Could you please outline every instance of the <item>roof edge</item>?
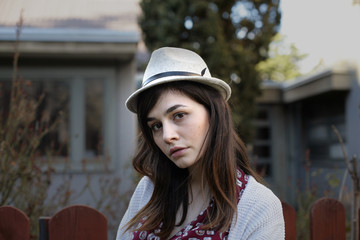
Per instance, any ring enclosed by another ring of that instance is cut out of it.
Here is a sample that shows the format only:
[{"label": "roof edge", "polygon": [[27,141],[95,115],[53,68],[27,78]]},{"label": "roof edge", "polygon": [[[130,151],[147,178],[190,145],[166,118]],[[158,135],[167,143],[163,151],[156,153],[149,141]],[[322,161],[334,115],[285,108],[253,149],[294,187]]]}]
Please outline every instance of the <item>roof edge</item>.
[{"label": "roof edge", "polygon": [[261,103],[290,103],[301,100],[327,92],[334,91],[349,91],[353,77],[353,74],[355,70],[353,66],[345,64],[340,65],[336,65],[330,68],[326,69],[311,75],[300,77],[288,82],[274,82],[270,80],[264,81],[261,83],[262,95],[257,100]]},{"label": "roof edge", "polygon": [[[56,28],[33,28],[25,27],[21,29],[20,34],[19,41],[46,42],[100,42],[123,43],[138,43],[140,39],[140,34],[136,31],[118,31],[106,29],[93,29],[89,28],[85,29],[78,29]],[[17,29],[16,27],[0,27],[0,41],[16,41],[17,39],[16,33]]]},{"label": "roof edge", "polygon": [[284,82],[283,83],[282,87],[284,90],[288,90],[300,87],[308,84],[318,80],[319,79],[328,77],[335,74],[343,74],[347,75],[351,74],[354,70],[353,66],[347,65],[337,65],[330,67],[318,72],[314,73],[310,75],[305,75],[295,79]]}]

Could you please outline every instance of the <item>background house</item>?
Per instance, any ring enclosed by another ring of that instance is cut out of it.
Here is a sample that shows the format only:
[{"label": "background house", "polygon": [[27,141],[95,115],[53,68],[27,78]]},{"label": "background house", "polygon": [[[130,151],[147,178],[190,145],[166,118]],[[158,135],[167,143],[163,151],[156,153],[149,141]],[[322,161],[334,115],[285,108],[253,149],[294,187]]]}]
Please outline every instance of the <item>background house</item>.
[{"label": "background house", "polygon": [[[9,103],[10,87],[13,68],[14,44],[17,40],[16,27],[22,12],[23,20],[19,37],[19,48],[20,56],[18,74],[29,84],[27,94],[35,96],[45,92],[45,98],[40,107],[42,114],[38,118],[52,120],[56,118],[60,109],[63,114],[63,121],[46,138],[40,146],[44,156],[49,146],[56,150],[53,165],[56,171],[50,193],[56,194],[59,186],[71,177],[71,189],[76,196],[88,182],[90,173],[94,192],[86,191],[70,203],[96,204],[92,196],[101,196],[101,179],[105,176],[120,180],[120,184],[114,186],[124,192],[133,186],[133,182],[129,163],[135,147],[136,139],[136,122],[133,114],[128,111],[123,103],[135,88],[136,66],[136,59],[138,55],[140,35],[136,22],[138,6],[136,1],[120,0],[60,1],[56,2],[42,1],[33,2],[25,1],[0,1],[0,82],[3,94],[0,98],[0,108],[6,112]],[[120,215],[114,224],[119,224]],[[84,174],[84,167],[88,174]]]},{"label": "background house", "polygon": [[[339,187],[346,171],[343,157],[338,141],[330,125],[335,125],[341,133],[344,139],[347,153],[349,157],[356,155],[359,161],[360,147],[360,93],[359,89],[360,81],[360,59],[359,50],[360,32],[350,27],[344,27],[360,21],[360,8],[359,1],[347,0],[342,1],[306,0],[301,2],[281,1],[282,17],[280,33],[284,36],[289,43],[294,43],[300,52],[308,55],[304,61],[300,63],[301,69],[304,73],[319,65],[323,66],[321,70],[284,83],[274,83],[268,80],[263,83],[263,95],[258,100],[260,112],[257,122],[258,126],[258,140],[254,143],[255,157],[260,158],[265,164],[269,164],[270,177],[268,179],[281,197],[296,206],[296,197],[305,191],[307,187],[317,186],[319,196],[331,192],[336,199],[339,193]],[[350,193],[353,184],[347,175],[345,192]]]},{"label": "background house", "polygon": [[[303,191],[308,187],[318,186],[320,195],[325,191],[332,191],[337,199],[340,183],[332,188],[328,183],[335,178],[341,182],[346,169],[345,162],[339,141],[332,128],[333,124],[339,131],[345,143],[346,149],[350,158],[354,154],[359,156],[360,150],[360,111],[359,107],[360,101],[360,81],[356,65],[339,64],[312,75],[284,83],[275,83],[271,81],[265,81],[262,86],[263,91],[262,95],[258,100],[259,112],[256,120],[257,132],[253,148],[253,157],[259,165],[265,167],[268,181],[281,198],[295,205],[298,191]],[[347,185],[352,188],[348,177]]]}]

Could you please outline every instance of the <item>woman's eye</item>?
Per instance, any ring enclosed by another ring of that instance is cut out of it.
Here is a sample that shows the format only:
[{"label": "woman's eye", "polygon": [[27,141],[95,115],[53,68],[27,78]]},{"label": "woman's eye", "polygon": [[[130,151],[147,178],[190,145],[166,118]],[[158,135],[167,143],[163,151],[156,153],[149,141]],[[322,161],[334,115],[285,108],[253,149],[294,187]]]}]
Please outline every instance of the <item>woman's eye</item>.
[{"label": "woman's eye", "polygon": [[161,128],[161,124],[160,123],[156,123],[152,125],[151,124],[151,128],[153,131],[157,131]]},{"label": "woman's eye", "polygon": [[174,115],[174,119],[182,119],[185,115],[185,113],[177,113]]}]

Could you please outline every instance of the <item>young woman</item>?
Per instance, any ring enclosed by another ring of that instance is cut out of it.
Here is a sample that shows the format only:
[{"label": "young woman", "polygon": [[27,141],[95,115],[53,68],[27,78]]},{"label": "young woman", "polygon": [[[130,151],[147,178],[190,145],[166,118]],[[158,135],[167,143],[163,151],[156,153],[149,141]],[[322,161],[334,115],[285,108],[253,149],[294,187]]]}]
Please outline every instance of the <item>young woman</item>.
[{"label": "young woman", "polygon": [[250,166],[244,143],[239,139],[234,130],[230,110],[227,102],[232,90],[224,81],[212,77],[205,63],[200,56],[190,50],[166,47],[154,51],[145,72],[142,87],[131,95],[126,102],[128,109],[137,114],[141,130],[139,150],[133,160],[134,168],[144,176],[139,183],[132,197],[128,208],[120,224],[116,240],[135,239],[169,239],[174,240],[187,239],[191,240],[202,239],[206,240],[215,239],[284,239],[284,220],[280,201],[271,191],[259,182],[259,178]]}]

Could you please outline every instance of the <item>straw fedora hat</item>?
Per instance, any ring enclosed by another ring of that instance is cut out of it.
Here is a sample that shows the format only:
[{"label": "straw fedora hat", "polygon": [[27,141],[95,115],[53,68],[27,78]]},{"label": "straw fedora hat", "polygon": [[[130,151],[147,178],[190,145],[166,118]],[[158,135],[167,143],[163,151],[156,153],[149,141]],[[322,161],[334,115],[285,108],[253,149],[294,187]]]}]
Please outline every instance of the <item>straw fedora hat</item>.
[{"label": "straw fedora hat", "polygon": [[144,74],[142,83],[142,87],[129,96],[126,102],[126,105],[129,110],[136,113],[137,109],[137,103],[139,100],[139,94],[155,86],[170,82],[179,81],[192,81],[208,85],[216,89],[221,93],[225,100],[229,100],[231,93],[231,89],[229,85],[220,79],[212,77],[206,64],[202,58],[196,53],[186,49],[168,47],[164,47],[154,51],[152,54]]}]

